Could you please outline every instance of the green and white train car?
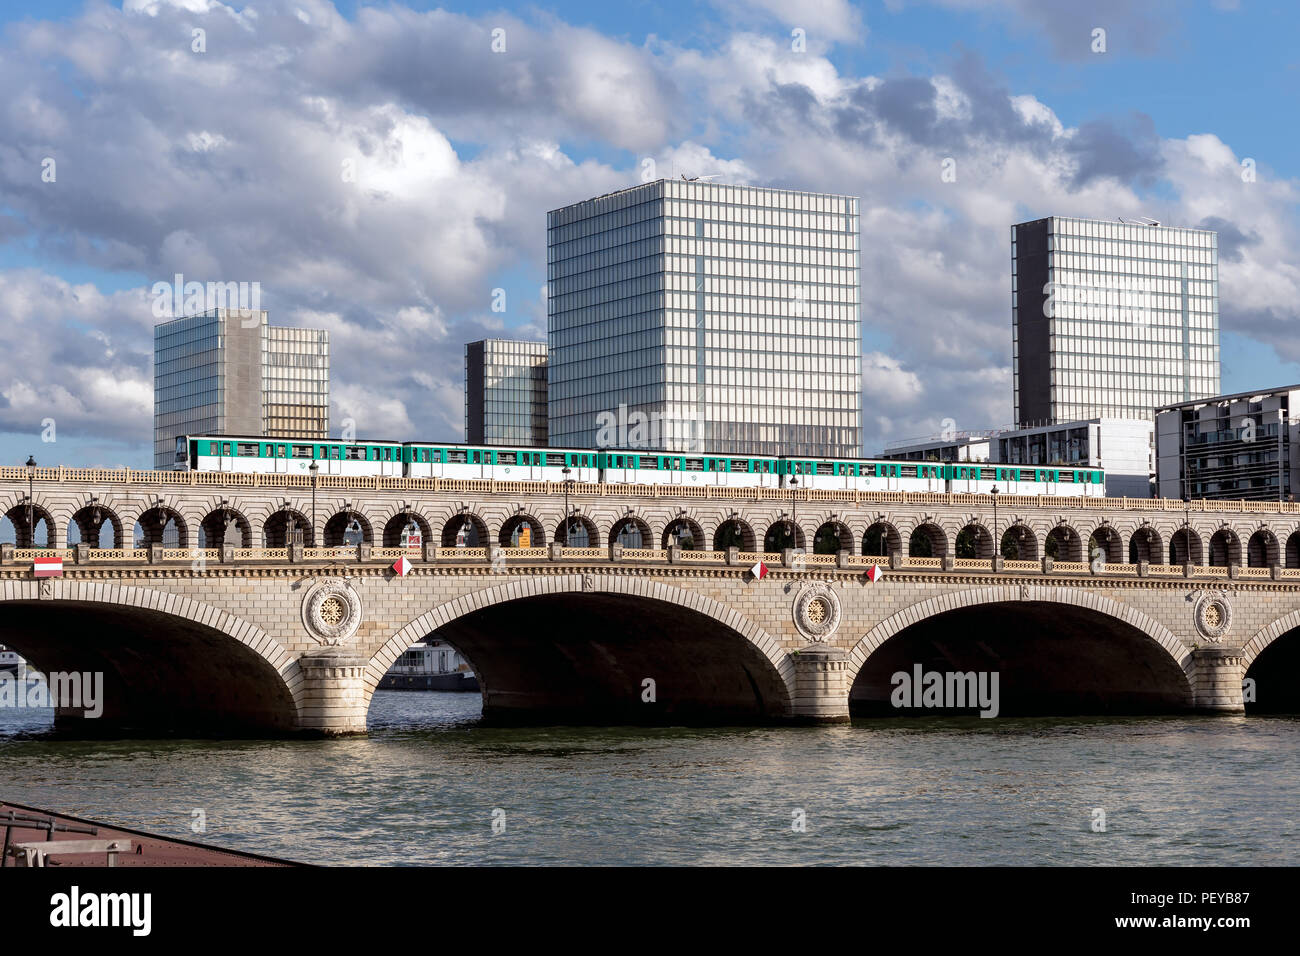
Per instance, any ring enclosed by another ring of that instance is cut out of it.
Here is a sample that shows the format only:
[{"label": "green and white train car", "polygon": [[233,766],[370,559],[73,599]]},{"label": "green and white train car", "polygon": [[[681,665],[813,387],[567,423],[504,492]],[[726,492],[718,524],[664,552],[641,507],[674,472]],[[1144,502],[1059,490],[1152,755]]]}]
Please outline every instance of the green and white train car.
[{"label": "green and white train car", "polygon": [[319,474],[403,476],[417,478],[477,479],[628,484],[739,487],[797,487],[817,489],[988,494],[996,486],[1002,494],[1103,497],[1106,477],[1101,469],[1060,467],[1025,467],[986,463],[956,463],[704,455],[655,451],[552,449],[407,442],[294,440],[223,436],[192,436],[178,440],[177,467],[211,471],[306,474],[314,461],[319,465]]},{"label": "green and white train car", "polygon": [[226,436],[188,436],[177,441],[177,466],[194,470],[258,473],[309,474],[312,463],[317,463],[319,475],[370,475],[403,476],[403,445],[397,442],[379,441],[352,441]]}]

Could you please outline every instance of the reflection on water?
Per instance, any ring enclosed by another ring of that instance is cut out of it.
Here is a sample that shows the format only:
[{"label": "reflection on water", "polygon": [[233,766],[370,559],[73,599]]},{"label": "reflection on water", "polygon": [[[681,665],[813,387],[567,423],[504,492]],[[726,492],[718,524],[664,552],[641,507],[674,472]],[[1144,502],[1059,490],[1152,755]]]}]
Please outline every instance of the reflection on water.
[{"label": "reflection on water", "polygon": [[[1296,806],[1300,804],[1300,721],[1294,718],[958,719],[882,720],[832,728],[646,729],[477,727],[478,695],[388,691],[374,696],[368,738],[333,741],[58,741],[40,736],[51,724],[50,711],[0,710],[0,798],[190,839],[191,809],[204,808],[211,843],[312,862],[384,864],[456,863],[1107,864],[1298,864]],[[1092,808],[1106,811],[1107,833],[1091,832]],[[506,832],[492,833],[495,808],[505,810]],[[792,832],[796,810],[806,811],[807,832]]]}]

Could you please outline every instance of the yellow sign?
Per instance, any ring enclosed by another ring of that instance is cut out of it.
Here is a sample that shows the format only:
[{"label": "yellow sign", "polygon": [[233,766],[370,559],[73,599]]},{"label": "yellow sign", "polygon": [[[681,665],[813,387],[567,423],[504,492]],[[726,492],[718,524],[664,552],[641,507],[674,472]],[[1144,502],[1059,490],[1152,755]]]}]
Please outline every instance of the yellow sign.
[{"label": "yellow sign", "polygon": [[531,548],[531,527],[526,524],[520,528],[518,539],[518,547],[523,548]]}]

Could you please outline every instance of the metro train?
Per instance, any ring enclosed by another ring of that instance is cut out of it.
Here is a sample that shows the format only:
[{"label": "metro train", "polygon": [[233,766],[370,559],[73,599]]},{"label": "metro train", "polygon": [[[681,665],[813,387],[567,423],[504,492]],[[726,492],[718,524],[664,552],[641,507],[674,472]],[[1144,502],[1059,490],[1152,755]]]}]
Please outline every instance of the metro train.
[{"label": "metro train", "polygon": [[988,493],[996,485],[1000,492],[1013,495],[1105,496],[1105,475],[1102,469],[1061,467],[1023,467],[993,463],[935,463],[914,461],[701,455],[659,451],[591,450],[381,441],[350,441],[227,436],[187,436],[177,439],[176,467],[180,469],[250,473],[308,474],[313,461],[321,475],[380,475],[397,477],[555,481],[742,487],[802,487],[825,489],[967,493]]}]

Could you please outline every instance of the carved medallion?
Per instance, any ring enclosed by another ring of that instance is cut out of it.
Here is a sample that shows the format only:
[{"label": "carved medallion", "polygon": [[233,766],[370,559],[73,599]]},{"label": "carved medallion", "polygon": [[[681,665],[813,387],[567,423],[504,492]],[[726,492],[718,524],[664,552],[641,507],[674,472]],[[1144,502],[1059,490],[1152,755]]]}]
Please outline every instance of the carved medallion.
[{"label": "carved medallion", "polygon": [[345,581],[338,579],[325,579],[311,588],[303,600],[302,615],[305,628],[318,643],[329,646],[342,644],[354,635],[360,623],[362,611],[360,600],[356,593]]},{"label": "carved medallion", "polygon": [[1199,633],[1211,643],[1220,643],[1230,627],[1232,614],[1231,605],[1226,592],[1221,591],[1210,591],[1201,593],[1194,606],[1194,623]]},{"label": "carved medallion", "polygon": [[822,582],[816,582],[806,586],[799,591],[793,603],[793,616],[796,627],[802,636],[811,643],[826,640],[838,627],[842,618],[842,610],[839,598],[830,586]]}]

